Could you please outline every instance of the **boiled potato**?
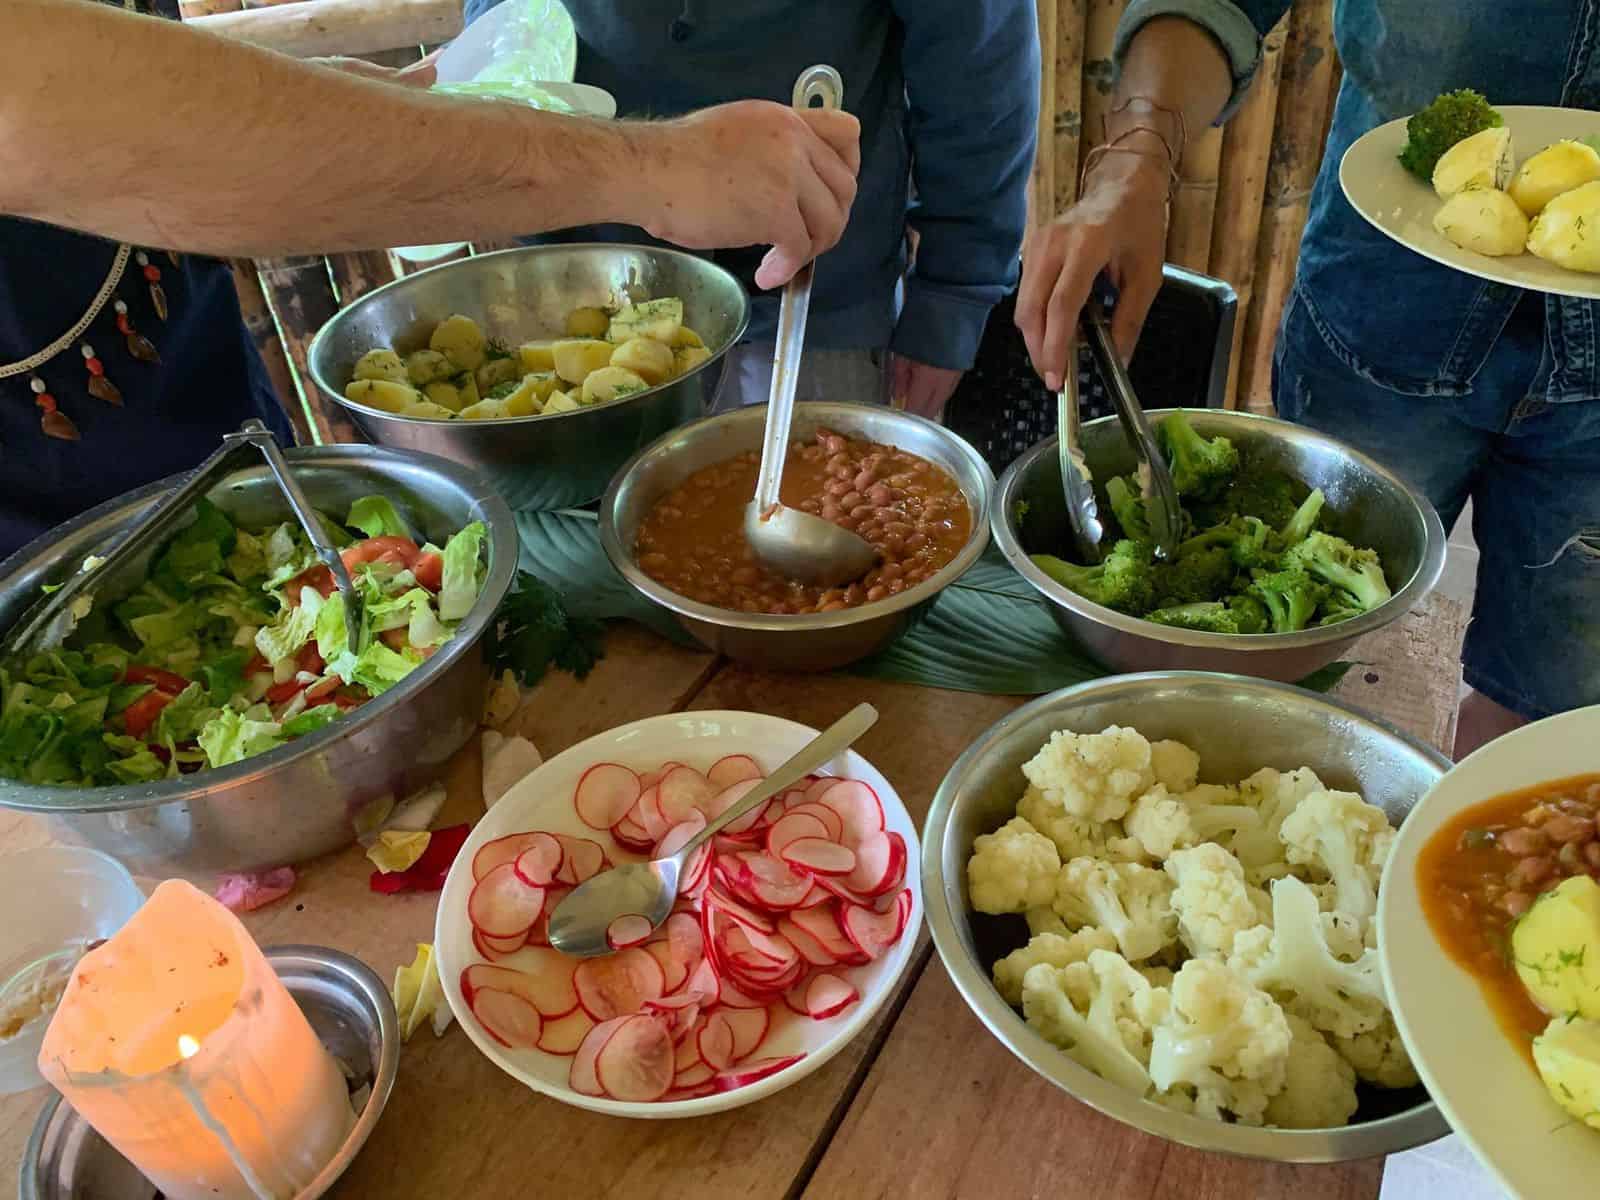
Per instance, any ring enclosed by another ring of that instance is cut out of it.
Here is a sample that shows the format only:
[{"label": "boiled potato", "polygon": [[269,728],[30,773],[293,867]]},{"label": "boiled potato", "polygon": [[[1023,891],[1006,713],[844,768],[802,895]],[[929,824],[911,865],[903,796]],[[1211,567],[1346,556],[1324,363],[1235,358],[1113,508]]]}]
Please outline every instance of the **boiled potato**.
[{"label": "boiled potato", "polygon": [[512,357],[488,358],[474,373],[480,395],[486,394],[501,384],[518,380],[523,376],[519,360]]},{"label": "boiled potato", "polygon": [[674,374],[674,352],[667,344],[648,338],[638,337],[630,339],[618,345],[610,357],[610,365],[631,371],[651,385],[662,383]]},{"label": "boiled potato", "polygon": [[1574,141],[1559,141],[1533,155],[1522,164],[1508,190],[1510,195],[1530,218],[1539,214],[1549,202],[1559,195],[1600,179],[1600,153],[1587,144]]},{"label": "boiled potato", "polygon": [[596,307],[582,307],[571,310],[565,321],[565,333],[569,338],[605,338],[610,324],[610,315],[603,309]]},{"label": "boiled potato", "polygon": [[505,417],[525,417],[539,414],[543,409],[542,401],[530,391],[519,386],[517,390],[501,400]]},{"label": "boiled potato", "polygon": [[484,399],[462,409],[459,415],[463,420],[482,420],[499,419],[508,415],[506,411],[506,401],[501,399]]},{"label": "boiled potato", "polygon": [[1502,126],[1483,130],[1458,142],[1439,158],[1431,178],[1435,191],[1443,199],[1447,199],[1468,188],[1503,188],[1510,180],[1514,163],[1509,129]]},{"label": "boiled potato", "polygon": [[515,389],[505,397],[508,408],[527,408],[529,412],[517,412],[512,415],[527,415],[531,412],[538,412],[546,398],[558,389],[559,379],[553,372],[538,372],[525,375]]},{"label": "boiled potato", "polygon": [[607,402],[616,398],[647,389],[650,385],[640,375],[624,367],[609,366],[593,372],[582,383],[581,402],[586,405]]},{"label": "boiled potato", "polygon": [[391,413],[399,413],[409,405],[422,402],[423,398],[414,388],[405,383],[386,380],[358,379],[348,384],[345,389],[345,397],[353,402]]},{"label": "boiled potato", "polygon": [[581,384],[587,375],[608,365],[613,348],[610,342],[592,339],[570,339],[556,342],[553,347],[554,369],[562,379],[575,384]]},{"label": "boiled potato", "polygon": [[1600,1129],[1600,1022],[1557,1016],[1532,1043],[1533,1057],[1541,1077],[1552,1097],[1567,1112],[1592,1128]]},{"label": "boiled potato", "polygon": [[409,380],[415,387],[421,387],[436,380],[447,378],[455,373],[455,369],[445,357],[437,351],[429,349],[423,349],[414,352],[406,357],[405,362]]},{"label": "boiled potato", "polygon": [[1600,216],[1600,181],[1582,185],[1551,200],[1533,223],[1526,248],[1534,254],[1563,268],[1590,273],[1600,272]]},{"label": "boiled potato", "polygon": [[1591,1019],[1600,1019],[1600,884],[1585,874],[1565,879],[1560,885],[1541,895],[1513,927],[1511,935],[1512,958],[1517,973],[1535,1002],[1550,1014],[1574,1014]]},{"label": "boiled potato", "polygon": [[444,355],[457,370],[473,371],[477,369],[486,359],[486,338],[478,324],[469,317],[457,314],[446,318],[436,326],[430,338],[430,348]]},{"label": "boiled potato", "polygon": [[1520,254],[1527,244],[1529,232],[1528,218],[1507,193],[1492,188],[1474,187],[1456,193],[1442,205],[1433,222],[1434,229],[1459,247],[1488,256],[1502,256]]},{"label": "boiled potato", "polygon": [[356,363],[353,372],[353,380],[381,380],[404,384],[409,382],[406,366],[394,351],[385,349],[375,349],[367,352]]},{"label": "boiled potato", "polygon": [[692,329],[687,326],[680,326],[671,343],[674,348],[692,347],[699,348],[705,346],[702,338]]},{"label": "boiled potato", "polygon": [[518,348],[518,355],[524,372],[554,371],[553,340],[523,342]]},{"label": "boiled potato", "polygon": [[427,400],[418,400],[404,408],[400,415],[410,417],[445,420],[454,418],[456,414],[451,410]]},{"label": "boiled potato", "polygon": [[674,375],[679,376],[686,374],[711,358],[709,350],[703,347],[684,346],[674,351]]},{"label": "boiled potato", "polygon": [[543,412],[546,414],[577,411],[581,406],[575,389],[572,393],[556,392],[551,395],[545,403]]},{"label": "boiled potato", "polygon": [[474,376],[470,373],[463,373],[452,380],[461,398],[462,408],[468,407],[479,402],[483,397],[477,386]]},{"label": "boiled potato", "polygon": [[620,343],[635,337],[648,337],[668,344],[672,343],[682,325],[683,307],[681,298],[667,297],[623,306],[610,320],[608,336],[612,342]]},{"label": "boiled potato", "polygon": [[423,391],[429,401],[453,412],[459,412],[466,403],[454,383],[447,380],[438,380],[424,386]]}]

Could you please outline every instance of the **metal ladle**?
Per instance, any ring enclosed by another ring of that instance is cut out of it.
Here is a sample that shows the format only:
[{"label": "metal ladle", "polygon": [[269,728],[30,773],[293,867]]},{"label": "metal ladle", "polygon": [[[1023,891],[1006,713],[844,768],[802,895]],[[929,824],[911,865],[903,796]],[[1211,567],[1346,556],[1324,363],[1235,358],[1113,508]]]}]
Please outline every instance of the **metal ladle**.
[{"label": "metal ladle", "polygon": [[[803,583],[829,588],[859,579],[871,569],[878,556],[873,546],[854,532],[812,514],[782,504],[780,490],[791,425],[815,264],[808,263],[795,274],[782,294],[769,404],[756,492],[745,513],[744,533],[756,558],[772,570]],[[819,65],[806,69],[796,82],[793,107],[804,110],[816,98],[824,109],[839,109],[843,90],[842,79],[832,67]]]}]

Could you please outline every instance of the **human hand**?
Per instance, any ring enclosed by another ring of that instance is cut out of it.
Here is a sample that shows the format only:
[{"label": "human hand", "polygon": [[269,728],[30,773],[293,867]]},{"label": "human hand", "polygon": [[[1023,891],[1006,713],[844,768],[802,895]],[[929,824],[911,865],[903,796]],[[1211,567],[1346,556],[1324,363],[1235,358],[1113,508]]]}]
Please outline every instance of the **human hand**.
[{"label": "human hand", "polygon": [[651,149],[655,167],[640,172],[642,219],[633,221],[658,238],[695,250],[765,244],[772,246],[755,275],[758,286],[769,289],[786,283],[800,267],[836,244],[844,230],[855,194],[859,157],[859,123],[844,111],[793,108],[767,101],[742,101],[709,108],[672,121],[637,127]]},{"label": "human hand", "polygon": [[1026,242],[1014,322],[1023,334],[1035,369],[1052,392],[1060,390],[1080,313],[1098,276],[1103,272],[1117,289],[1117,301],[1111,317],[1111,334],[1125,362],[1131,358],[1145,318],[1162,282],[1170,175],[1165,156],[1157,153],[1107,153],[1088,174],[1081,199],[1053,222],[1032,232]]},{"label": "human hand", "polygon": [[941,419],[945,406],[964,375],[963,371],[929,365],[896,353],[891,360],[891,398],[895,407],[934,420]]},{"label": "human hand", "polygon": [[436,49],[414,63],[398,68],[386,67],[357,58],[342,56],[312,58],[307,61],[344,72],[350,75],[409,86],[424,88],[432,86],[436,81],[436,70],[435,61],[440,51]]}]

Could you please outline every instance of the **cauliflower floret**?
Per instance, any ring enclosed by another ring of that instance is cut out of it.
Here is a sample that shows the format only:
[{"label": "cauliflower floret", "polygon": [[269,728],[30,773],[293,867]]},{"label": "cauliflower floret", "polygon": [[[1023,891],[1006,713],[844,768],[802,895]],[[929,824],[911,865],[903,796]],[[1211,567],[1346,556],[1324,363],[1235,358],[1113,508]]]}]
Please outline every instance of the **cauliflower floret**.
[{"label": "cauliflower floret", "polygon": [[1031,938],[1044,933],[1056,934],[1064,938],[1072,936],[1073,931],[1051,907],[1029,908],[1024,914]]},{"label": "cauliflower floret", "polygon": [[1170,998],[1165,990],[1154,988],[1116,952],[1092,950],[1085,961],[1058,968],[1043,964],[1034,965],[1023,975],[1022,1000],[1025,1018],[1039,1033],[1089,1069],[1139,1096],[1149,1091],[1150,1028],[1165,1018]]},{"label": "cauliflower floret", "polygon": [[1013,1006],[1022,1002],[1022,979],[1030,968],[1041,963],[1058,968],[1084,961],[1093,950],[1116,950],[1116,940],[1108,931],[1086,928],[1068,936],[1047,932],[1034,935],[1026,946],[1016,949],[995,963],[993,969],[994,982],[1001,995]]},{"label": "cauliflower floret", "polygon": [[1224,841],[1226,836],[1242,829],[1260,829],[1260,815],[1253,809],[1243,805],[1213,802],[1214,797],[1237,799],[1230,789],[1206,785],[1178,795],[1171,794],[1165,785],[1158,783],[1136,801],[1125,818],[1126,830],[1137,840],[1144,851],[1156,859],[1164,859],[1176,849],[1213,841]]},{"label": "cauliflower floret", "polygon": [[1018,912],[1052,903],[1061,862],[1054,844],[1024,819],[1018,816],[993,833],[979,836],[968,864],[969,889],[973,908],[979,912],[993,914]]},{"label": "cauliflower floret", "polygon": [[1292,1037],[1283,1088],[1268,1101],[1265,1113],[1266,1122],[1271,1125],[1297,1129],[1337,1128],[1346,1125],[1358,1106],[1355,1087],[1356,1073],[1350,1064],[1333,1049],[1319,1032],[1299,1015],[1285,1014]]},{"label": "cauliflower floret", "polygon": [[1069,926],[1105,928],[1115,936],[1122,953],[1131,963],[1154,957],[1176,939],[1176,918],[1170,903],[1173,884],[1162,871],[1136,864],[1116,863],[1080,856],[1063,865],[1058,875],[1054,909]]},{"label": "cauliflower floret", "polygon": [[1200,762],[1198,754],[1185,744],[1174,740],[1162,740],[1151,743],[1151,766],[1156,782],[1174,793],[1182,793],[1194,788],[1197,782]]},{"label": "cauliflower floret", "polygon": [[1341,962],[1328,946],[1315,895],[1304,882],[1289,876],[1274,883],[1272,891],[1273,927],[1262,925],[1237,934],[1228,963],[1253,984],[1273,994],[1323,1032],[1343,1038],[1376,1029],[1388,1010],[1377,952],[1366,950],[1353,962]]},{"label": "cauliflower floret", "polygon": [[1136,968],[1152,987],[1170,988],[1175,976],[1175,972],[1172,968],[1164,966],[1152,966],[1146,963],[1140,965]]},{"label": "cauliflower floret", "polygon": [[1243,869],[1236,858],[1219,844],[1207,843],[1173,852],[1163,867],[1176,885],[1170,902],[1177,917],[1179,938],[1194,956],[1227,956],[1232,950],[1236,935],[1259,924],[1261,918],[1246,884]]},{"label": "cauliflower floret", "polygon": [[1050,740],[1021,768],[1028,781],[1043,792],[1046,798],[1074,815],[1097,821],[1111,821],[1124,816],[1135,798],[1154,784],[1150,743],[1134,729],[1112,726],[1097,734],[1080,734],[1064,730],[1054,732]]},{"label": "cauliflower floret", "polygon": [[[1376,947],[1376,922],[1366,922],[1370,944],[1363,934],[1363,922],[1337,908],[1339,895],[1337,886],[1331,883],[1307,884],[1316,897],[1321,911],[1321,921],[1325,938],[1335,957],[1351,962],[1360,956],[1364,949]],[[1269,915],[1262,920],[1270,925],[1270,900]]]},{"label": "cauliflower floret", "polygon": [[[1257,810],[1261,819],[1261,828],[1239,832],[1229,846],[1245,867],[1251,882],[1260,884],[1288,873],[1287,868],[1276,868],[1286,857],[1278,834],[1284,821],[1305,797],[1315,792],[1325,790],[1325,786],[1311,769],[1303,768],[1284,773],[1271,768],[1263,768],[1239,783],[1239,802]],[[1252,875],[1252,871],[1270,871],[1270,874]]]},{"label": "cauliflower floret", "polygon": [[1017,814],[1028,821],[1055,844],[1063,862],[1075,857],[1107,858],[1116,861],[1147,862],[1146,855],[1136,840],[1127,836],[1120,823],[1094,821],[1068,813],[1060,804],[1050,801],[1039,788],[1030,785],[1018,805]]},{"label": "cauliflower floret", "polygon": [[1383,1088],[1405,1088],[1419,1085],[1420,1080],[1401,1039],[1392,1014],[1387,1012],[1377,1027],[1347,1038],[1330,1037],[1332,1048],[1353,1067],[1357,1077],[1363,1081]]},{"label": "cauliflower floret", "polygon": [[1284,1086],[1292,1035],[1283,1011],[1274,999],[1218,960],[1195,958],[1182,965],[1170,990],[1170,1012],[1153,1030],[1149,1068],[1150,1077],[1157,1090],[1165,1093],[1181,1086],[1196,1089],[1196,1111],[1214,1110],[1230,1114],[1241,1123],[1262,1124],[1268,1100]]},{"label": "cauliflower floret", "polygon": [[1323,790],[1306,795],[1281,824],[1279,835],[1291,865],[1303,865],[1326,877],[1338,888],[1335,909],[1365,924],[1376,911],[1376,889],[1395,834],[1384,812],[1354,793]]}]

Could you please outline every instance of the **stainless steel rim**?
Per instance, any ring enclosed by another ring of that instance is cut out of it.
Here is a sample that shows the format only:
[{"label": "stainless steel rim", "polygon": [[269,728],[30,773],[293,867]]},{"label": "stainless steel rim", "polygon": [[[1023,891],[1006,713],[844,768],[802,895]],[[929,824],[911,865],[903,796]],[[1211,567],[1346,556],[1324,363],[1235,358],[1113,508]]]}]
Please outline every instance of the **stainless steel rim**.
[{"label": "stainless steel rim", "polygon": [[[198,801],[215,792],[271,773],[371,724],[392,708],[402,705],[468,652],[488,630],[498,606],[509,589],[516,570],[520,548],[511,511],[498,494],[490,490],[472,469],[436,456],[413,451],[399,452],[377,446],[342,445],[291,448],[286,454],[290,462],[342,458],[379,463],[420,462],[431,471],[451,480],[483,510],[490,548],[489,568],[478,602],[448,643],[403,681],[332,724],[268,752],[231,765],[186,777],[127,787],[64,788],[33,785],[0,778],[0,807],[51,814],[142,810],[179,800]],[[130,499],[153,498],[178,484],[182,476],[170,477],[104,503],[40,537],[0,564],[0,582],[16,571],[16,564],[32,556],[40,545],[56,542],[98,519],[108,510],[126,506]]]},{"label": "stainless steel rim", "polygon": [[[1314,430],[1262,414],[1228,412],[1229,419],[1256,422],[1335,448],[1409,496],[1426,528],[1426,542],[1421,561],[1409,580],[1382,606],[1335,625],[1285,634],[1217,634],[1159,625],[1095,604],[1050,578],[1032,563],[1019,541],[1011,514],[1018,483],[1040,457],[1055,454],[1056,438],[1052,436],[1024,453],[1001,476],[990,512],[990,526],[996,544],[1013,568],[1047,600],[1080,616],[1117,631],[1168,644],[1230,652],[1281,652],[1350,641],[1396,620],[1433,589],[1442,573],[1446,550],[1446,534],[1435,508],[1416,488],[1368,456]],[[1084,429],[1116,421],[1113,416],[1086,423]],[[1148,415],[1156,419],[1178,410],[1151,410]]]}]

